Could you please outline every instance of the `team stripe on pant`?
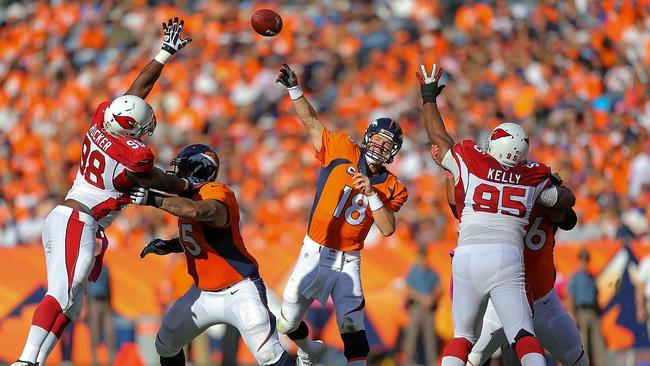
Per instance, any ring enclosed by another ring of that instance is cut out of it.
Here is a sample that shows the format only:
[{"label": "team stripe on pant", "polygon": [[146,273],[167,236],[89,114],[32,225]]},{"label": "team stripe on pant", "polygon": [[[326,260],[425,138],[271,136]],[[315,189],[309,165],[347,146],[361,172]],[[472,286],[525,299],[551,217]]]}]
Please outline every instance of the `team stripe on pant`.
[{"label": "team stripe on pant", "polygon": [[257,350],[258,353],[261,349],[269,340],[276,331],[276,319],[272,312],[269,310],[265,284],[262,279],[258,277],[259,278],[251,278],[249,279],[254,285],[262,302],[266,309],[269,316],[270,328],[268,335],[265,339],[260,345]]},{"label": "team stripe on pant", "polygon": [[74,210],[69,218],[66,230],[65,245],[66,268],[68,280],[68,292],[71,291],[75,270],[80,248],[81,239],[84,223],[79,220],[79,215],[78,211]]}]

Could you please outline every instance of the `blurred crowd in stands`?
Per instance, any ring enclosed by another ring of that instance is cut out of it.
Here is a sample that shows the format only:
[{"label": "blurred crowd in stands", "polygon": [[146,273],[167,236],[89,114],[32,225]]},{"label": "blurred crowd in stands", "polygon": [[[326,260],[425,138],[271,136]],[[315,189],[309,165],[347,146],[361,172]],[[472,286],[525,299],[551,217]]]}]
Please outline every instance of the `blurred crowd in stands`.
[{"label": "blurred crowd in stands", "polygon": [[[542,1],[538,2],[394,0],[358,1],[321,1],[238,2],[226,1],[156,1],[10,2],[0,14],[0,234],[0,246],[39,244],[43,217],[63,198],[76,172],[83,135],[97,105],[122,94],[160,46],[161,22],[174,14],[185,19],[185,31],[194,41],[168,63],[149,98],[159,122],[154,136],[146,138],[163,169],[185,143],[206,142],[218,148],[222,164],[218,179],[234,187],[241,204],[247,245],[298,246],[304,233],[319,166],[282,85],[274,83],[279,66],[285,61],[293,67],[323,121],[359,139],[368,122],[382,115],[397,119],[405,131],[405,145],[390,169],[405,181],[411,197],[401,212],[395,242],[424,245],[434,240],[454,240],[455,222],[446,204],[443,173],[430,159],[427,139],[419,119],[421,102],[414,74],[421,63],[442,65],[446,87],[439,104],[450,131],[457,139],[474,138],[482,145],[489,130],[502,121],[519,121],[531,135],[530,159],[544,161],[576,192],[580,227],[559,237],[565,240],[604,238],[634,239],[648,235],[650,190],[650,81],[650,1]],[[157,213],[127,209],[108,231],[114,247],[143,245],[151,235],[173,237],[176,221]],[[259,7],[272,7],[284,17],[284,29],[278,37],[266,38],[256,35],[250,27],[250,14]]]}]

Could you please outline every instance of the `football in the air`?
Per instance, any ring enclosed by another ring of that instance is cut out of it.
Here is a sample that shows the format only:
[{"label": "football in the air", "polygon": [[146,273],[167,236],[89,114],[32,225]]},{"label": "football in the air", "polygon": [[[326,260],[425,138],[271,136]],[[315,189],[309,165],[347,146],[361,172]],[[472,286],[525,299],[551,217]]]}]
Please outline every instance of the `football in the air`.
[{"label": "football in the air", "polygon": [[260,9],[253,14],[251,18],[251,24],[254,30],[259,34],[266,37],[271,37],[275,36],[281,32],[283,25],[283,21],[279,14],[272,10],[268,9]]}]

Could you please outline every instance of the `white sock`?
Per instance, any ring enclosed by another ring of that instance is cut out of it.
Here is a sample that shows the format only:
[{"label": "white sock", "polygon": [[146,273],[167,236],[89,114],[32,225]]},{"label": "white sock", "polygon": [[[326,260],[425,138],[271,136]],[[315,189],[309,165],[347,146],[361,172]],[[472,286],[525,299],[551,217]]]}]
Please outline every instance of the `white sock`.
[{"label": "white sock", "polygon": [[39,364],[39,366],[43,366],[49,355],[52,351],[58,341],[58,339],[54,333],[50,332],[49,333],[45,341],[41,347],[41,349],[38,355],[37,361]]},{"label": "white sock", "polygon": [[367,362],[367,360],[365,359],[361,360],[350,361],[348,362],[348,366],[366,366]]},{"label": "white sock", "polygon": [[520,359],[522,366],[546,366],[546,361],[543,355],[542,355],[538,353],[531,353],[533,352],[526,354]]},{"label": "white sock", "polygon": [[39,326],[31,325],[27,340],[22,353],[19,358],[20,360],[35,363],[37,359],[41,347],[44,341],[47,337],[49,332]]},{"label": "white sock", "polygon": [[446,356],[442,358],[441,366],[464,366],[467,364],[457,357],[453,356]]}]

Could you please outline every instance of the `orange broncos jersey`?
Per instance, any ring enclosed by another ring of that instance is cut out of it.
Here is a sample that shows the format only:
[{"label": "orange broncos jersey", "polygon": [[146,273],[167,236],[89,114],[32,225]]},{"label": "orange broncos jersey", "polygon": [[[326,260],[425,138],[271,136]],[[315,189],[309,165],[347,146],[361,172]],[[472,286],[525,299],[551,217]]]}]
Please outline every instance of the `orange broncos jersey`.
[{"label": "orange broncos jersey", "polygon": [[[310,216],[308,232],[308,236],[317,243],[330,248],[345,251],[359,250],[363,248],[364,241],[374,221],[371,210],[368,206],[368,198],[359,190],[354,188],[352,176],[359,170],[369,177],[369,171],[362,149],[342,132],[333,132],[323,129],[322,146],[320,150],[316,152],[316,156],[322,165],[318,179],[315,197]],[[379,174],[370,177],[371,184],[386,207],[395,212],[399,210],[408,197],[407,188],[391,173],[383,167]]]},{"label": "orange broncos jersey", "polygon": [[553,254],[555,242],[554,236],[558,226],[553,225],[548,218],[545,217],[539,205],[536,205],[531,213],[529,223],[526,228],[527,234],[525,238],[524,257],[526,280],[528,286],[532,293],[534,301],[541,298],[554,288],[556,273]]},{"label": "orange broncos jersey", "polygon": [[247,277],[258,275],[258,263],[246,250],[241,234],[239,208],[234,192],[222,183],[213,182],[205,185],[191,198],[195,200],[205,200],[212,199],[220,201],[227,207],[229,215],[227,226],[222,228],[217,228],[206,222],[179,218],[178,224],[180,242],[183,246],[187,261],[187,269],[197,287],[204,290],[218,290],[236,283]]}]

